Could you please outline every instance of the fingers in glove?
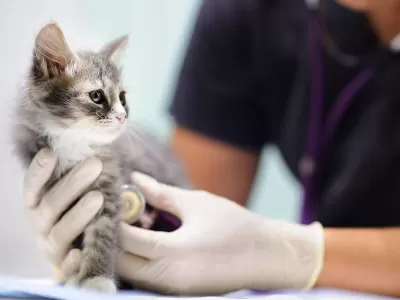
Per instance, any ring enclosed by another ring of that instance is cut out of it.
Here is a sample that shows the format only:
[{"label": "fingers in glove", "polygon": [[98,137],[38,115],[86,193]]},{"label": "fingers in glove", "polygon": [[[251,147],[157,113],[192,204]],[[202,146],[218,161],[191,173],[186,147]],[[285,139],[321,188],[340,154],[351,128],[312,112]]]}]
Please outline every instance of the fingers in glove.
[{"label": "fingers in glove", "polygon": [[43,189],[46,184],[50,178],[57,162],[57,158],[52,151],[48,148],[44,148],[39,151],[35,156],[29,166],[24,179],[24,189],[25,207],[29,209],[33,209],[39,204]]},{"label": "fingers in glove", "polygon": [[52,276],[53,280],[54,280],[59,283],[64,283],[65,281],[65,277],[62,271],[58,268],[54,266],[52,266]]},{"label": "fingers in glove", "polygon": [[64,277],[67,278],[71,277],[72,275],[77,273],[79,270],[81,259],[81,251],[78,249],[71,249],[62,264],[61,267],[61,271]]},{"label": "fingers in glove", "polygon": [[47,235],[62,213],[77,199],[78,199],[85,190],[90,187],[100,174],[102,169],[102,165],[101,161],[95,158],[91,158],[80,163],[69,172],[54,185],[42,198],[36,211],[36,216],[38,219],[36,223],[38,229],[42,234]]},{"label": "fingers in glove", "polygon": [[48,240],[49,244],[54,248],[54,252],[65,252],[71,244],[84,230],[89,223],[98,212],[103,204],[103,196],[101,192],[97,191],[92,191],[88,193],[56,223],[49,233]]},{"label": "fingers in glove", "polygon": [[152,291],[164,294],[174,294],[179,295],[184,294],[185,290],[189,291],[190,285],[188,285],[179,273],[175,272],[173,273],[168,270],[170,264],[161,263],[157,261],[148,260],[128,253],[122,253],[117,262],[117,271],[118,275],[128,282],[134,283],[135,287],[145,290],[152,290]]},{"label": "fingers in glove", "polygon": [[182,220],[183,216],[179,208],[180,204],[180,198],[182,198],[182,190],[175,187],[169,186],[161,183],[157,181],[153,178],[149,176],[142,173],[134,172],[132,175],[132,182],[140,189],[143,194],[145,198],[147,203],[160,210],[165,211],[172,214],[176,216]]},{"label": "fingers in glove", "polygon": [[121,242],[123,250],[132,254],[148,259],[156,259],[169,254],[175,249],[174,244],[174,236],[176,232],[171,233],[159,231],[154,231],[132,226],[131,226],[123,222],[120,225]]},{"label": "fingers in glove", "polygon": [[128,281],[137,283],[142,283],[150,282],[154,280],[154,275],[151,270],[152,261],[138,256],[133,255],[129,253],[124,252],[120,254],[120,255],[117,261],[117,272],[119,276]]}]

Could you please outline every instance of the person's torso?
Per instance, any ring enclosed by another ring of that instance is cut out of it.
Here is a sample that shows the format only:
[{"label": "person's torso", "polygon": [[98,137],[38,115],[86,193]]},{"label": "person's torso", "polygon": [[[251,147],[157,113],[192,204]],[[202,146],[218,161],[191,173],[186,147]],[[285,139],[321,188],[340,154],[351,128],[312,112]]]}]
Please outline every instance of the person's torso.
[{"label": "person's torso", "polygon": [[[400,118],[395,117],[400,108],[395,99],[400,93],[396,83],[396,74],[400,75],[400,61],[392,57],[392,64],[377,69],[373,78],[360,88],[339,124],[324,161],[317,164],[318,200],[315,204],[317,219],[327,226],[347,227],[376,226],[387,226],[400,225],[400,140],[397,136],[397,132],[400,128]],[[254,66],[259,82],[259,102],[265,111],[265,128],[270,139],[267,143],[277,145],[290,171],[300,180],[299,163],[305,152],[309,129],[308,124],[310,117],[310,65],[307,41],[307,23],[309,18],[306,5],[301,1],[282,0],[269,2],[262,10],[254,12],[255,28],[252,47],[255,54]],[[324,120],[338,96],[345,87],[360,71],[360,67],[345,67],[321,49],[323,57]]]}]

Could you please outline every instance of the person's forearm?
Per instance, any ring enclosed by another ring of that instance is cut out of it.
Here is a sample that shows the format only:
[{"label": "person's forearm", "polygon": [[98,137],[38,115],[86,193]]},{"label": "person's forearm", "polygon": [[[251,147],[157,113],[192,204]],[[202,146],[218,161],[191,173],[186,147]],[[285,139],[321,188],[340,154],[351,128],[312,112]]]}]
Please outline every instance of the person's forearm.
[{"label": "person's forearm", "polygon": [[240,148],[228,144],[202,135],[186,128],[179,126],[174,131],[172,137],[172,149],[184,166],[190,181],[195,189],[204,190],[229,199],[241,205],[246,206],[254,181],[256,175],[260,157],[260,151],[255,151]]},{"label": "person's forearm", "polygon": [[400,228],[380,229],[333,229],[327,228],[325,231],[325,253],[324,266],[315,287],[326,287],[344,289],[376,294],[394,296],[400,296]]}]

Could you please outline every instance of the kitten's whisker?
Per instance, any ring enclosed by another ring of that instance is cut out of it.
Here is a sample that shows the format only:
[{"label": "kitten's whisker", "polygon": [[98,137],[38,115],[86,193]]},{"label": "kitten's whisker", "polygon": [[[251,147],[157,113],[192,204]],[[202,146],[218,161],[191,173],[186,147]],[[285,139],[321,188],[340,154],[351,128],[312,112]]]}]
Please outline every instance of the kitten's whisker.
[{"label": "kitten's whisker", "polygon": [[104,117],[103,113],[99,110],[98,111],[97,109],[96,114],[99,118],[104,118]]},{"label": "kitten's whisker", "polygon": [[80,120],[76,123],[73,125],[72,125],[66,129],[65,130],[65,131],[70,130],[78,126],[84,122],[84,121],[89,120],[90,120],[90,117],[86,117],[86,118]]},{"label": "kitten's whisker", "polygon": [[139,142],[144,146],[146,147],[146,151],[151,152],[152,155],[157,156],[158,156],[157,152],[154,150],[153,149],[149,143],[148,143],[136,132],[135,131],[133,127],[128,127],[127,132],[128,130],[130,134],[127,134],[130,143],[132,143],[132,145],[133,149],[136,143],[137,142],[132,141],[134,136],[135,137],[136,137]]},{"label": "kitten's whisker", "polygon": [[78,126],[83,122],[81,121],[82,122],[77,122],[77,123],[71,126],[64,130],[67,131],[73,129]]}]

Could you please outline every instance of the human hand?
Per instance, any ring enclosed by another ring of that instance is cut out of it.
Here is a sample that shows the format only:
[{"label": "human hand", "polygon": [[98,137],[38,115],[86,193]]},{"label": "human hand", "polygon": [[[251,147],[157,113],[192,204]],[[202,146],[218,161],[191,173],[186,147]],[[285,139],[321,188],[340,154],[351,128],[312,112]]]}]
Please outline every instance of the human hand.
[{"label": "human hand", "polygon": [[122,224],[122,244],[125,251],[118,261],[118,271],[120,276],[138,286],[165,293],[194,294],[218,294],[241,289],[300,289],[313,287],[322,267],[323,259],[324,240],[322,226],[318,223],[307,226],[266,219],[249,211],[230,200],[201,191],[190,191],[164,185],[143,174],[135,174],[133,178],[134,184],[140,188],[150,204],[159,209],[174,214],[182,220],[182,226],[174,232],[155,232]]},{"label": "human hand", "polygon": [[[102,206],[104,198],[100,192],[94,191],[82,195],[87,188],[92,184],[101,173],[102,165],[98,159],[91,158],[79,164],[49,188],[47,184],[56,165],[58,159],[51,150],[46,148],[39,151],[32,161],[26,173],[24,181],[25,214],[29,224],[33,231],[37,245],[54,268],[59,281],[63,281],[63,275],[75,270],[80,258],[78,249],[72,249],[71,244],[82,232]],[[79,198],[81,198],[77,203],[62,216],[65,211]]]}]

